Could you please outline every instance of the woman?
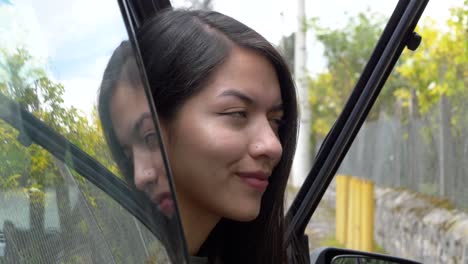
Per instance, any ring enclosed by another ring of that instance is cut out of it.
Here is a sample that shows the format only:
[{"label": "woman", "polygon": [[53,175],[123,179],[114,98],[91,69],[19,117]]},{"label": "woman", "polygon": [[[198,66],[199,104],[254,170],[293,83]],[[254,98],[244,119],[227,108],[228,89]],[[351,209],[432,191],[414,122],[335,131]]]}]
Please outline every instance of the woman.
[{"label": "woman", "polygon": [[[170,190],[156,133],[148,104],[134,56],[129,43],[125,41],[117,48],[112,56],[104,73],[98,100],[98,108],[106,139],[113,155],[123,174],[130,185],[146,193],[158,206],[160,211],[169,218],[175,209],[170,200]],[[157,178],[157,182],[152,181]]]},{"label": "woman", "polygon": [[[283,246],[284,232],[284,194],[296,144],[297,124],[296,94],[291,76],[285,62],[274,48],[259,34],[234,19],[216,12],[198,11],[167,10],[159,13],[144,25],[138,35],[139,44],[162,130],[163,141],[171,164],[182,223],[190,254],[194,256],[204,256],[212,263],[286,263],[286,251]],[[168,181],[157,173],[140,173],[152,162],[159,162],[146,157],[144,163],[138,153],[138,146],[117,131],[130,131],[136,117],[144,115],[147,109],[139,109],[133,118],[122,120],[121,111],[136,109],[137,103],[131,103],[125,108],[126,100],[136,101],[144,95],[137,95],[137,85],[126,85],[119,79],[111,86],[104,75],[99,102],[100,120],[112,120],[112,124],[103,124],[107,140],[119,144],[111,150],[118,161],[123,169],[137,188],[154,198],[166,188]],[[148,128],[148,133],[142,132],[139,140],[153,145],[154,139],[144,137],[148,135],[154,136],[155,130]],[[130,87],[134,87],[134,94],[128,95]],[[123,77],[129,73],[119,72]],[[125,65],[125,61],[121,61],[119,65]]]}]

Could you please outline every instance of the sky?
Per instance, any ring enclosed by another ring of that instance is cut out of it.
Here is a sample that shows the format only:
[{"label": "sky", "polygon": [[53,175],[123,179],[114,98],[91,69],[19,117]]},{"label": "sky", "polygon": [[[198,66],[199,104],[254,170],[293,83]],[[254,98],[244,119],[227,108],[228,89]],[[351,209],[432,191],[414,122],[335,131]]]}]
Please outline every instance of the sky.
[{"label": "sky", "polygon": [[[238,0],[234,1],[222,0],[215,0],[215,10],[228,14],[250,26],[265,36],[273,43],[277,43],[283,34],[289,34],[297,29],[297,0],[283,1],[285,0]],[[332,27],[339,27],[344,26],[347,20],[346,18],[368,9],[389,16],[398,2],[397,0],[374,1],[375,0],[353,0],[349,1],[337,0],[305,0],[306,10],[306,17],[318,17],[324,25]],[[431,0],[425,10],[423,15],[443,20],[448,14],[449,6],[462,5],[463,0]],[[252,5],[247,8],[239,8],[239,6],[247,6]],[[258,10],[262,10],[260,18]],[[263,8],[268,4],[268,8]],[[288,5],[283,4],[287,1]]]},{"label": "sky", "polygon": [[[298,0],[238,0],[234,1],[224,0],[214,0],[216,10],[227,14],[245,23],[263,35],[271,42],[277,44],[283,35],[288,35],[297,30],[298,26],[297,11]],[[366,10],[370,10],[389,17],[397,4],[398,0],[386,0],[382,1],[368,0],[353,0],[349,1],[337,0],[305,0],[305,10],[307,18],[318,17],[321,25],[333,28],[345,27],[348,18]],[[308,56],[306,60],[307,70],[310,74],[315,74],[322,71],[326,66],[326,62],[322,55],[324,50],[322,45],[315,40],[313,36],[313,32],[309,31],[306,37],[306,48]],[[430,17],[441,22],[445,21],[449,15],[449,7],[454,6],[461,6],[464,0],[430,0],[422,16],[421,21],[426,17]],[[239,8],[239,6],[249,6],[249,8]],[[262,10],[260,18],[258,10]],[[268,8],[263,8],[268,4]],[[286,1],[289,5],[285,5]]]},{"label": "sky", "polygon": [[[10,49],[20,46],[27,48],[35,58],[35,63],[46,68],[52,79],[63,84],[66,89],[65,102],[76,107],[89,114],[96,100],[98,89],[105,66],[114,48],[127,37],[116,0],[40,0],[0,0],[0,47]],[[278,44],[282,36],[290,34],[297,29],[296,8],[297,1],[271,0],[214,0],[214,10],[230,15],[256,30],[274,44]],[[398,1],[394,0],[379,1],[363,0],[344,1],[340,0],[306,0],[306,17],[319,17],[322,25],[333,27],[342,27],[349,17],[367,9],[389,16]],[[322,55],[323,49],[314,39],[310,31],[307,36],[307,68],[310,73],[316,73],[324,70],[325,62]],[[442,22],[448,17],[449,6],[462,5],[463,0],[431,0],[424,14]],[[174,6],[179,6],[184,0],[173,0]]]},{"label": "sky", "polygon": [[55,81],[63,84],[65,88],[64,100],[66,104],[75,106],[87,114],[91,113],[93,107],[96,103],[97,93],[105,66],[112,52],[119,44],[123,40],[127,39],[126,32],[116,0],[71,0],[67,1],[51,0],[9,0],[13,5],[0,5],[0,45],[9,47],[24,46],[35,58],[35,63],[47,69],[49,77]]}]

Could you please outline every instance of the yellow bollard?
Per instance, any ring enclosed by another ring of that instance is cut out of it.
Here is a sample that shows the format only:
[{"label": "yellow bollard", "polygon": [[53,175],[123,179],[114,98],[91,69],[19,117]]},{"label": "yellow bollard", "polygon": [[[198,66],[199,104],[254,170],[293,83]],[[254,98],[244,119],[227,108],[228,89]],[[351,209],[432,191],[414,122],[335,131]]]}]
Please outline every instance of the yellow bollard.
[{"label": "yellow bollard", "polygon": [[347,228],[347,218],[349,207],[349,187],[350,177],[343,175],[337,175],[336,178],[336,237],[337,241],[344,245],[346,244]]},{"label": "yellow bollard", "polygon": [[361,243],[360,250],[372,252],[374,250],[373,239],[374,217],[374,187],[373,182],[369,181],[364,181],[362,187],[361,212],[362,213],[361,226],[361,233],[360,235],[361,239]]},{"label": "yellow bollard", "polygon": [[[367,251],[374,251],[373,239],[374,217],[374,187],[373,182],[353,177],[339,177],[337,180],[337,191],[336,232],[336,236],[338,241],[344,244],[345,247],[351,249]],[[347,191],[343,190],[344,178],[348,178]],[[342,203],[346,204],[346,210],[339,209]],[[346,201],[343,202],[344,197],[346,197]],[[347,192],[347,196],[343,195]]]},{"label": "yellow bollard", "polygon": [[356,181],[355,188],[353,201],[354,203],[354,212],[353,216],[354,216],[353,222],[354,226],[353,231],[353,249],[359,250],[360,249],[360,245],[361,237],[360,238],[361,230],[361,205],[360,207],[361,199],[361,191],[362,183],[361,179],[357,178],[356,177]]},{"label": "yellow bollard", "polygon": [[353,235],[354,225],[355,205],[354,201],[355,193],[356,180],[354,177],[350,177],[349,182],[349,186],[347,204],[347,225],[345,247],[351,249],[353,248],[353,241],[354,233]]}]

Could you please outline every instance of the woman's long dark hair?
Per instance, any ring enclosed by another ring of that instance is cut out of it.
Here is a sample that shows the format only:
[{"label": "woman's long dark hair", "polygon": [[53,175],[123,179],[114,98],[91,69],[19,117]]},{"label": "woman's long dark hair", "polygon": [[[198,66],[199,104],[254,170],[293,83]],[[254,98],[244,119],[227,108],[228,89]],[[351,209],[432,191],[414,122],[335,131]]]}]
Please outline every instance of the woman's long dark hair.
[{"label": "woman's long dark hair", "polygon": [[[284,112],[284,124],[279,130],[279,136],[283,149],[282,158],[270,177],[270,183],[262,198],[259,216],[255,220],[248,222],[240,222],[222,218],[200,249],[198,255],[209,257],[211,263],[286,263],[286,250],[283,245],[285,225],[284,212],[284,195],[296,145],[298,124],[297,100],[293,81],[287,65],[280,55],[271,44],[255,31],[232,18],[216,12],[208,11],[163,10],[145,24],[138,33],[138,41],[158,115],[163,120],[170,121],[187,99],[199,92],[209,81],[213,73],[229,56],[233,46],[249,49],[263,56],[274,66],[280,86]],[[110,120],[109,103],[100,98],[99,103],[99,111],[101,119]],[[116,143],[115,134],[110,127],[103,123],[103,127],[107,140]],[[117,160],[123,156],[120,148],[116,147],[111,151]],[[108,99],[111,92],[107,91]]]},{"label": "woman's long dark hair", "polygon": [[118,85],[124,83],[136,89],[143,89],[142,83],[134,55],[130,43],[127,41],[123,41],[114,51],[108,63],[104,72],[99,92],[98,101],[98,113],[102,126],[104,135],[110,149],[112,155],[121,172],[130,186],[135,188],[133,178],[133,165],[126,157],[123,150],[118,142],[117,137],[112,125],[110,107],[113,96]]},{"label": "woman's long dark hair", "polygon": [[280,141],[283,147],[282,159],[272,173],[269,186],[263,196],[259,215],[254,221],[244,222],[222,219],[210,234],[200,250],[199,255],[207,255],[213,263],[219,259],[223,263],[284,263],[286,258],[283,246],[284,225],[284,196],[297,139],[297,104],[294,83],[286,63],[272,45],[256,32],[245,25],[225,15],[211,11],[166,10],[158,14],[144,25],[138,35],[141,52],[158,114],[163,119],[170,120],[186,100],[201,90],[209,80],[212,74],[225,60],[229,55],[233,45],[252,50],[265,57],[274,66],[279,81],[284,109],[284,124],[279,131]]}]

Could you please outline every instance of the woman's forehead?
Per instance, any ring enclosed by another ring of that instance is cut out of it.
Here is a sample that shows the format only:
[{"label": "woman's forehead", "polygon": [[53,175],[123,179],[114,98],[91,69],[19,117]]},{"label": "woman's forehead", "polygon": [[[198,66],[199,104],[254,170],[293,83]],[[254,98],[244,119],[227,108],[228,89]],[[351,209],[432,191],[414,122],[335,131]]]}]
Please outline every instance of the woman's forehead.
[{"label": "woman's forehead", "polygon": [[131,138],[132,132],[135,126],[142,116],[150,114],[148,101],[143,88],[132,86],[125,82],[122,82],[117,85],[115,92],[111,98],[110,108],[112,124],[118,139],[121,141]]},{"label": "woman's forehead", "polygon": [[258,99],[262,99],[266,102],[270,102],[270,104],[281,104],[281,92],[277,74],[275,69],[271,62],[264,56],[253,50],[244,48],[234,47],[231,51],[225,62],[218,67],[211,77],[207,86],[204,90],[217,97],[224,94],[230,94],[229,91],[238,91],[250,97]]}]

